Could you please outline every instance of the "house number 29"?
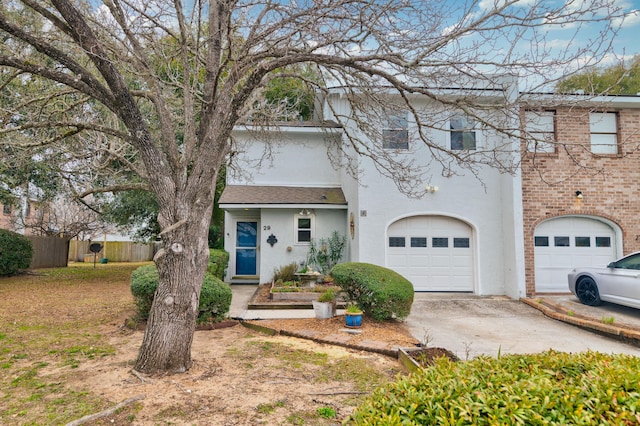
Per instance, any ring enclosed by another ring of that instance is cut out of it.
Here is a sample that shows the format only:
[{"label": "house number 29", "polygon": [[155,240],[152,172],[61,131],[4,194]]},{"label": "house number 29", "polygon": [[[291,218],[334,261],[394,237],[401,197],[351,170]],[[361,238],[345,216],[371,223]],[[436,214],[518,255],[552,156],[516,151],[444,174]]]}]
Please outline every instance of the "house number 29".
[{"label": "house number 29", "polygon": [[271,229],[271,226],[269,225],[265,225],[264,227],[263,225],[263,230],[264,230],[266,231]]}]

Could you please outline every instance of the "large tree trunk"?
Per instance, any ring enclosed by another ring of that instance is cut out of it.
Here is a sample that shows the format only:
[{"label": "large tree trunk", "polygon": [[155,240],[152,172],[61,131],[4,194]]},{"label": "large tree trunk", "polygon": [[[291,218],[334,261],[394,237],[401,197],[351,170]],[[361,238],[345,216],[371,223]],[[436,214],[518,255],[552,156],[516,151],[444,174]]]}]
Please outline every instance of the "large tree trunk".
[{"label": "large tree trunk", "polygon": [[[154,258],[159,274],[159,280],[141,348],[134,369],[147,374],[164,373],[179,373],[187,371],[191,365],[191,346],[197,317],[200,294],[203,280],[209,258],[208,243],[207,238],[213,200],[206,206],[190,206],[186,203],[181,203],[180,211],[188,211],[187,215],[181,215],[183,219],[169,226],[163,225],[161,220],[163,246]],[[177,217],[167,214],[170,209],[161,207],[159,217]]]}]

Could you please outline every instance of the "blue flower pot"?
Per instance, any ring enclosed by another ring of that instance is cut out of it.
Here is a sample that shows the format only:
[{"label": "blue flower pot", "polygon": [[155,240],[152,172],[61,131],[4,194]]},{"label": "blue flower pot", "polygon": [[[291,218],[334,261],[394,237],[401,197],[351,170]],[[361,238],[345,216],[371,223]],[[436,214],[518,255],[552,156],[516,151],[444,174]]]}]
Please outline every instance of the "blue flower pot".
[{"label": "blue flower pot", "polygon": [[349,327],[360,327],[362,324],[362,313],[356,314],[349,313],[345,313],[346,326]]}]

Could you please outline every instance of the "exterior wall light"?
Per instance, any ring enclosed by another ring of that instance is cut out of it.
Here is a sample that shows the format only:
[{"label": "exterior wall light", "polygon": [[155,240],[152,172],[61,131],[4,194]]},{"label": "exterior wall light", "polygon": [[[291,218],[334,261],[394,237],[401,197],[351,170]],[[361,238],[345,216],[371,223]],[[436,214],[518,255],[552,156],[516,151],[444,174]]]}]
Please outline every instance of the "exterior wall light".
[{"label": "exterior wall light", "polygon": [[427,184],[425,188],[427,192],[429,192],[433,193],[438,191],[439,189],[439,187],[437,186],[432,186],[431,184]]},{"label": "exterior wall light", "polygon": [[582,191],[579,190],[575,192],[575,194],[576,198],[581,199],[583,198],[583,194]]}]

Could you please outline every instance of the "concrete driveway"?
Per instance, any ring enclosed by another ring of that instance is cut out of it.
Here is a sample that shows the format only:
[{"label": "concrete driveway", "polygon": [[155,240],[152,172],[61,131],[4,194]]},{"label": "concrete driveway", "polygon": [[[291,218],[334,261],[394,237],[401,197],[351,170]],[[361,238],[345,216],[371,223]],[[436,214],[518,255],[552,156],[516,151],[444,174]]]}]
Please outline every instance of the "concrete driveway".
[{"label": "concrete driveway", "polygon": [[[551,349],[566,352],[579,352],[589,350],[608,353],[622,353],[640,356],[640,348],[630,344],[547,317],[540,311],[522,302],[503,297],[481,297],[472,295],[449,293],[416,293],[411,314],[407,319],[407,323],[413,335],[420,340],[427,340],[430,346],[443,347],[455,352],[462,360],[482,354],[495,356],[499,353],[529,353],[545,351]],[[621,308],[615,305],[606,304],[598,308],[584,307],[591,309],[591,315],[599,320],[609,315],[612,310],[616,312],[615,317],[619,318]],[[625,312],[640,324],[640,310],[629,310],[625,308]],[[570,296],[564,296],[561,303],[573,303]]]}]

